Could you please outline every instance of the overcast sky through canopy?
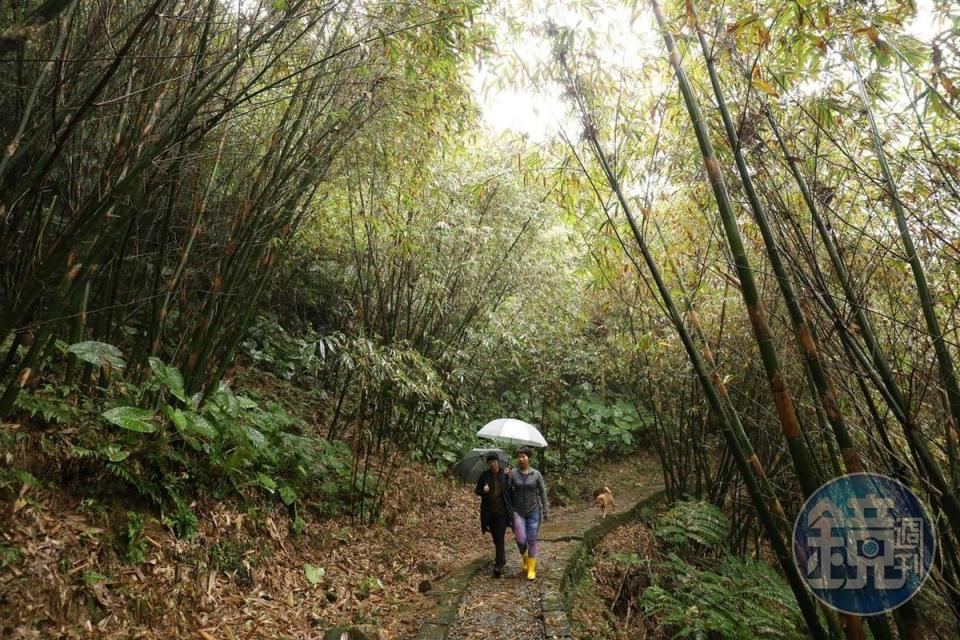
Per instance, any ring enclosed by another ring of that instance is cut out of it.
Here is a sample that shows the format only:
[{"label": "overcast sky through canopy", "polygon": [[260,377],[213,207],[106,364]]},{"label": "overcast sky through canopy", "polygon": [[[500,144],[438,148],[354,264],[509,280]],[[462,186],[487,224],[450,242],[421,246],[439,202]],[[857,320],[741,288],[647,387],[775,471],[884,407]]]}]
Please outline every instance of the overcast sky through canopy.
[{"label": "overcast sky through canopy", "polygon": [[[597,53],[610,62],[622,66],[641,65],[645,56],[660,54],[660,43],[654,28],[654,19],[645,2],[636,2],[634,10],[620,2],[608,2],[605,9],[588,13],[574,8],[577,3],[538,1],[508,0],[499,5],[495,13],[499,18],[497,29],[497,56],[473,67],[471,86],[481,107],[485,123],[497,134],[509,131],[526,135],[534,142],[543,142],[556,133],[561,125],[566,128],[573,124],[561,99],[559,86],[524,89],[496,86],[498,65],[519,63],[531,67],[544,64],[550,56],[550,44],[543,36],[535,34],[548,18],[560,26],[608,34],[607,47]],[[917,0],[917,15],[906,31],[925,42],[929,41],[941,26],[935,23],[931,0]],[[511,32],[506,25],[504,15],[509,15],[526,27],[521,35]]]}]

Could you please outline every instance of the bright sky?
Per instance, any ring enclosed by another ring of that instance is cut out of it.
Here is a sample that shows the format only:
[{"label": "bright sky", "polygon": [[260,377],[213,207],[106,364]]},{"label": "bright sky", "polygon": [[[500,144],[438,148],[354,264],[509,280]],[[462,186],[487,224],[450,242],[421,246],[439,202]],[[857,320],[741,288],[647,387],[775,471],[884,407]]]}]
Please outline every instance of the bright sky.
[{"label": "bright sky", "polygon": [[[605,61],[621,66],[641,63],[646,56],[659,51],[659,39],[654,28],[654,19],[645,2],[636,2],[636,13],[619,3],[610,2],[607,8],[587,14],[576,8],[576,3],[515,0],[507,0],[501,4],[500,12],[507,12],[531,31],[541,26],[548,18],[560,26],[606,34],[603,47],[598,47],[597,54]],[[538,91],[496,87],[497,70],[488,65],[474,67],[471,83],[486,122],[495,133],[510,131],[527,135],[534,142],[542,142],[557,133],[560,125],[567,129],[575,126],[561,98],[559,86],[545,87]],[[528,33],[522,38],[513,37],[501,20],[497,45],[500,55],[506,59],[514,58],[531,68],[546,63],[550,56],[550,46],[544,37]],[[932,8],[933,0],[917,0],[917,16],[905,31],[927,43],[945,25],[935,20]]]},{"label": "bright sky", "polygon": [[[638,8],[633,14],[630,8],[612,1],[606,8],[588,13],[575,2],[527,2],[522,0],[506,0],[499,9],[525,25],[527,32],[521,37],[509,34],[505,25],[499,28],[497,48],[504,59],[518,59],[530,69],[545,65],[551,56],[551,45],[545,37],[537,33],[548,18],[558,26],[572,28],[580,38],[588,31],[603,35],[604,46],[596,48],[595,53],[602,61],[621,67],[640,65],[645,57],[656,50],[657,42],[653,16],[638,2]],[[512,131],[528,135],[533,142],[541,142],[556,133],[560,126],[573,126],[567,107],[560,97],[561,89],[556,85],[529,90],[496,87],[497,69],[485,66],[474,68],[471,85],[483,110],[485,120],[495,132]]]}]

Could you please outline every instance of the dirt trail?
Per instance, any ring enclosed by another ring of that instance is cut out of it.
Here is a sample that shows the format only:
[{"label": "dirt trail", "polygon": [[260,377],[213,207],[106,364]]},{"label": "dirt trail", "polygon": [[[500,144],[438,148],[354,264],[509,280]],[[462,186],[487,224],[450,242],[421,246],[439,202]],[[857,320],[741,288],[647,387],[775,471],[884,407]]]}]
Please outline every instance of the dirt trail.
[{"label": "dirt trail", "polygon": [[[448,638],[452,640],[486,640],[498,638],[520,640],[540,640],[571,637],[562,599],[560,585],[566,566],[586,532],[601,523],[599,510],[591,503],[583,500],[572,506],[553,510],[551,520],[542,524],[536,581],[527,580],[511,531],[507,535],[508,561],[503,577],[495,578],[491,574],[492,544],[488,535],[483,542],[490,547],[486,555],[490,561],[482,566],[475,562],[463,570],[469,575],[451,576],[458,586],[446,593],[448,609],[459,601],[457,609],[425,623],[419,636],[422,640]],[[613,491],[617,496],[617,514],[628,510],[660,489],[659,478],[640,478],[634,479],[619,479]]]}]

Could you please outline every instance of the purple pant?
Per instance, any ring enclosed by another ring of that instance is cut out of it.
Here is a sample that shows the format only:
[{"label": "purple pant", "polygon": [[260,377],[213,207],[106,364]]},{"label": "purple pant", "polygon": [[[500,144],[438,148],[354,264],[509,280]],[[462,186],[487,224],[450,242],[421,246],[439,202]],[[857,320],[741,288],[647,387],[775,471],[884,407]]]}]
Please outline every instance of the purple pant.
[{"label": "purple pant", "polygon": [[527,516],[522,516],[518,513],[514,511],[513,522],[513,529],[518,548],[521,553],[527,550],[529,557],[536,557],[538,550],[537,537],[539,529],[541,517],[539,508]]}]

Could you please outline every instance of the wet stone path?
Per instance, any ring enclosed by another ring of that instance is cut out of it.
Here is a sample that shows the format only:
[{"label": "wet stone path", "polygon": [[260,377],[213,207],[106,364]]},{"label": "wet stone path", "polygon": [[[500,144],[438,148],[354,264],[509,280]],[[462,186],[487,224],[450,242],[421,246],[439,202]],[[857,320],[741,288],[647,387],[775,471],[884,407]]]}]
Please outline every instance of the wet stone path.
[{"label": "wet stone path", "polygon": [[584,505],[554,510],[554,516],[542,526],[536,581],[527,580],[511,531],[507,532],[507,565],[502,577],[492,577],[492,544],[488,535],[483,538],[483,548],[477,548],[475,560],[450,576],[431,593],[438,601],[437,614],[422,625],[418,640],[567,640],[571,635],[561,585],[568,567],[577,553],[582,551],[584,536],[603,536],[612,525],[625,522],[625,513],[660,489],[657,485],[639,485],[624,490],[618,497],[618,517],[601,520],[595,505]]}]

